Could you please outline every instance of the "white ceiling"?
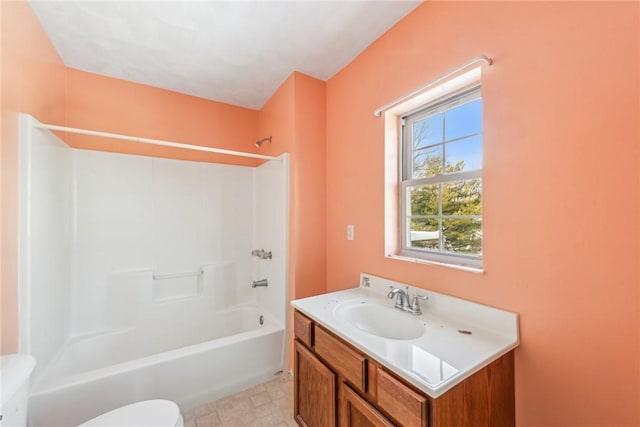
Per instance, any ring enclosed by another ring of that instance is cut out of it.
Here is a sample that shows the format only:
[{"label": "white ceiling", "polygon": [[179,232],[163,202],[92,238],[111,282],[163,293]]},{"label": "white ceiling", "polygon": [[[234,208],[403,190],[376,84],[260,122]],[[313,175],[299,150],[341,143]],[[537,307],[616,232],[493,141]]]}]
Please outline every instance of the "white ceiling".
[{"label": "white ceiling", "polygon": [[292,71],[298,71],[326,81],[352,60],[376,39],[419,4],[420,0],[362,1],[65,1],[32,1],[31,5],[66,66],[86,71],[254,109],[260,108]]}]

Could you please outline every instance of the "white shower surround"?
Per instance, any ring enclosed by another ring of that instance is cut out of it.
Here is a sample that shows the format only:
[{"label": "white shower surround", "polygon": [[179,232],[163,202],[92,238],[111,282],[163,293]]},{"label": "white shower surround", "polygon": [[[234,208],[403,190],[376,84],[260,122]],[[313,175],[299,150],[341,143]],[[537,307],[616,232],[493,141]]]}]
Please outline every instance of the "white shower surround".
[{"label": "white shower surround", "polygon": [[[33,354],[39,364],[33,378],[35,411],[47,409],[52,402],[91,396],[95,404],[80,410],[58,408],[58,412],[70,414],[59,422],[73,421],[134,400],[163,397],[175,400],[184,408],[251,383],[286,366],[284,347],[287,297],[288,155],[255,168],[183,161],[72,149],[48,131],[34,128],[35,119],[20,114],[20,351]],[[102,366],[90,366],[89,341],[101,346],[121,335],[121,342],[103,350],[116,356]],[[220,327],[224,313],[246,313],[240,322],[257,326],[252,330]],[[195,378],[192,367],[201,364],[217,377],[202,375],[201,384],[182,384],[180,378]],[[251,369],[242,370],[228,353],[231,349],[252,355]],[[270,249],[275,256],[269,261],[251,257],[251,249]],[[135,393],[124,392],[129,386],[121,373],[148,387],[136,386]],[[227,368],[206,367],[206,360],[227,360],[231,363]],[[154,279],[154,275],[194,272],[185,278]],[[251,288],[252,280],[268,278],[269,288]],[[268,320],[263,327],[257,324],[260,313]],[[65,366],[74,368],[64,376]]]}]

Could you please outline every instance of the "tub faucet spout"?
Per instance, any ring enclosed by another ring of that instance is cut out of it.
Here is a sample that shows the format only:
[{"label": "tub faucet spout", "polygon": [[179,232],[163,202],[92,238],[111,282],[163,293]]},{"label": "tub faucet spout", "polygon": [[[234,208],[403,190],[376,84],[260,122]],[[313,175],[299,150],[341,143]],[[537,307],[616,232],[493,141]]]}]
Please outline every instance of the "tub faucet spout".
[{"label": "tub faucet spout", "polygon": [[252,288],[263,287],[267,287],[268,285],[268,280],[266,279],[261,279],[263,280],[253,281],[252,284]]}]

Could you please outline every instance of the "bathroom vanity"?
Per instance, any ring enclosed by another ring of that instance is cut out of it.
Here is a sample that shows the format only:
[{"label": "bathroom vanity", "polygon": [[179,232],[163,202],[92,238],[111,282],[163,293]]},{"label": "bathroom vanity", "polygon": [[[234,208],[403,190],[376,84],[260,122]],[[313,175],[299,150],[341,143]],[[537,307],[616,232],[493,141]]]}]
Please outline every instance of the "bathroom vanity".
[{"label": "bathroom vanity", "polygon": [[[516,314],[394,282],[363,273],[358,288],[293,301],[295,342],[294,385],[294,416],[299,425],[308,427],[343,426],[502,427],[515,425],[514,383],[514,349],[518,344],[518,319]],[[394,307],[394,300],[386,298],[392,288],[402,289],[411,296],[417,294],[429,299],[420,302],[422,314],[416,315]]]}]

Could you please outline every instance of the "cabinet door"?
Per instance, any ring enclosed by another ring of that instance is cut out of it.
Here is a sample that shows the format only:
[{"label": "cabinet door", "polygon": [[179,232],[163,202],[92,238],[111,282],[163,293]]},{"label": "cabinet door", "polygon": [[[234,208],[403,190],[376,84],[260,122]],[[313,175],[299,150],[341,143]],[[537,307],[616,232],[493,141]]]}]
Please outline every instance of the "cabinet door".
[{"label": "cabinet door", "polygon": [[352,389],[346,383],[342,382],[340,393],[340,427],[394,427],[394,424],[392,423],[371,405],[363,399]]},{"label": "cabinet door", "polygon": [[294,347],[295,351],[294,376],[294,416],[299,425],[306,427],[332,427],[336,425],[336,375],[301,344],[296,339]]}]

